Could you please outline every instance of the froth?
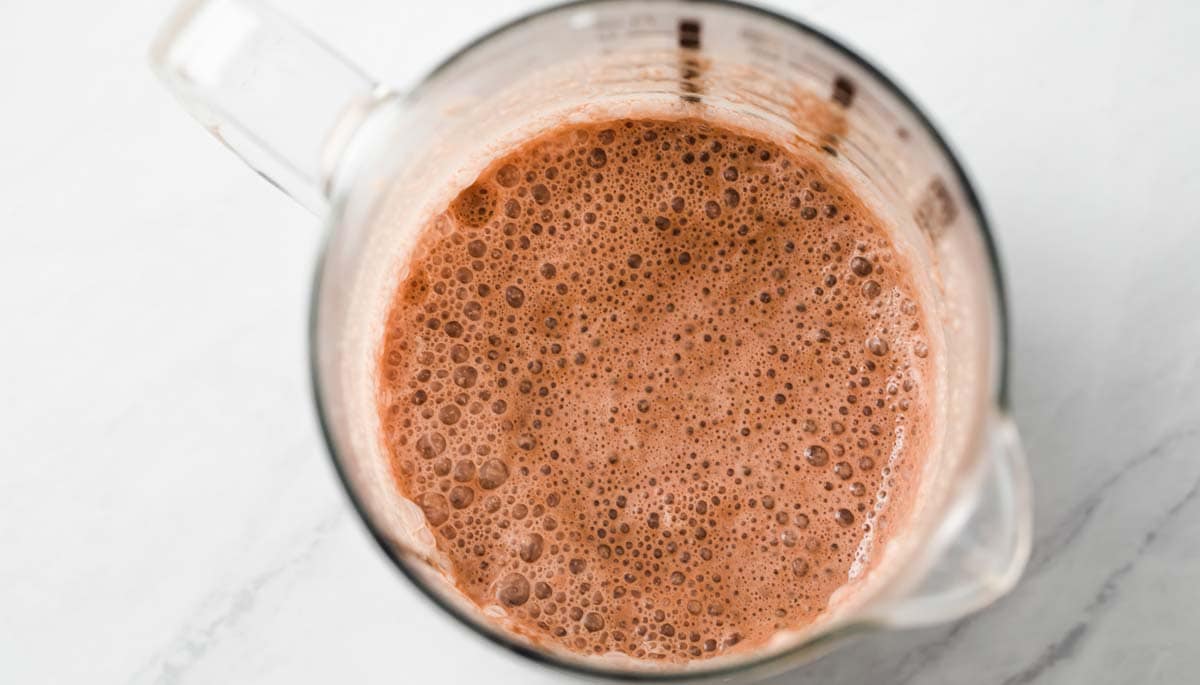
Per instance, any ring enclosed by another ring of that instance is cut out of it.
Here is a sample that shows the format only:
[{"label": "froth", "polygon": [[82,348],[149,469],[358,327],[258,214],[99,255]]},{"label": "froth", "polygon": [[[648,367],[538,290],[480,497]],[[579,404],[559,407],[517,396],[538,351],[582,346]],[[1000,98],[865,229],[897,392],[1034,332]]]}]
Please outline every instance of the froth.
[{"label": "froth", "polygon": [[398,487],[421,507],[461,590],[481,607],[502,609],[515,631],[580,652],[674,661],[707,657],[760,644],[777,631],[807,624],[822,614],[832,593],[862,571],[885,529],[886,505],[918,469],[926,439],[929,350],[913,285],[884,229],[814,158],[698,121],[637,120],[562,127],[498,160],[431,222],[427,246],[400,285],[389,316],[380,364],[379,412]]}]

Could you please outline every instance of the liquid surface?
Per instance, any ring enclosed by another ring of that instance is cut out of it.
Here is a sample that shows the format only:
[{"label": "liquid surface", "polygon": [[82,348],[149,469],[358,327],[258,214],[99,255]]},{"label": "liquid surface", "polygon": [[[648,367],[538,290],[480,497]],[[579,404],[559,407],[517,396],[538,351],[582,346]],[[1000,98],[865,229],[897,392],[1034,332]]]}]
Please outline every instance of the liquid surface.
[{"label": "liquid surface", "polygon": [[881,223],[811,158],[698,121],[619,121],[557,129],[497,161],[426,228],[425,244],[393,300],[380,359],[379,413],[398,488],[420,505],[461,590],[481,607],[501,607],[511,630],[582,653],[620,652],[636,658],[682,661],[751,648],[781,629],[804,626],[825,611],[832,593],[862,571],[919,468],[930,420],[930,349],[915,289]]}]

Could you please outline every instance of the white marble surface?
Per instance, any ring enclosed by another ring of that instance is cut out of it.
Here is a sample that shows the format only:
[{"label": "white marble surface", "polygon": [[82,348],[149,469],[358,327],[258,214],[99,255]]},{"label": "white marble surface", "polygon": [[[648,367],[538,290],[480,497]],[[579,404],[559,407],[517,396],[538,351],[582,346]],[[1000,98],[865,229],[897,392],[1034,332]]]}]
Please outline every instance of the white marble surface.
[{"label": "white marble surface", "polygon": [[[308,286],[319,239],[317,222],[263,183],[190,121],[152,80],[143,62],[148,40],[168,9],[156,0],[64,4],[9,0],[0,6],[0,220],[0,312],[0,683],[563,682],[565,676],[532,667],[465,633],[402,581],[368,539],[333,475],[310,407],[304,336]],[[1013,327],[1013,403],[1030,455],[1037,496],[1036,547],[1030,568],[1016,591],[983,613],[952,626],[865,638],[777,683],[1186,683],[1200,674],[1200,231],[1193,207],[1200,194],[1200,5],[1188,2],[842,2],[776,2],[847,39],[899,78],[939,120],[972,169],[994,219],[1010,285]],[[384,78],[407,83],[461,41],[522,9],[520,0],[426,3],[282,0],[278,2]]]}]

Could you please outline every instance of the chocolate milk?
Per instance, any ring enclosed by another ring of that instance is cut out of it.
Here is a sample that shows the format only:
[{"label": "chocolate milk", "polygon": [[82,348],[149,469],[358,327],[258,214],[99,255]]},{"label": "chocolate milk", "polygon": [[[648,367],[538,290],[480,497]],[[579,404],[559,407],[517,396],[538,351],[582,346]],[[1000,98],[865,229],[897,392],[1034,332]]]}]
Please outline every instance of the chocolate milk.
[{"label": "chocolate milk", "polygon": [[831,595],[870,568],[872,550],[884,542],[922,465],[931,430],[934,357],[914,282],[883,224],[811,154],[696,120],[615,120],[562,127],[529,141],[495,162],[426,227],[423,242],[393,300],[380,353],[378,411],[397,489],[420,506],[460,590],[481,608],[506,616],[505,627],[533,640],[586,654],[621,653],[637,659],[683,662],[756,647],[781,630],[803,627],[826,611]]}]

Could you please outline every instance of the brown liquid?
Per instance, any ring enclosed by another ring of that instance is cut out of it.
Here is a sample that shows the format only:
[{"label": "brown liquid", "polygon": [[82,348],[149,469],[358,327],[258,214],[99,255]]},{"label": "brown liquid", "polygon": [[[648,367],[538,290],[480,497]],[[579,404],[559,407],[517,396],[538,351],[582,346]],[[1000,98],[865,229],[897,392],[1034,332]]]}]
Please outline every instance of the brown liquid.
[{"label": "brown liquid", "polygon": [[914,285],[879,222],[813,158],[698,121],[619,121],[557,129],[496,162],[437,219],[392,304],[380,364],[379,412],[398,487],[421,506],[461,590],[481,606],[503,606],[512,630],[583,653],[621,652],[637,658],[683,661],[753,647],[781,629],[806,625],[826,609],[832,593],[847,582],[867,531],[878,545],[920,465],[930,421],[930,357]]}]

